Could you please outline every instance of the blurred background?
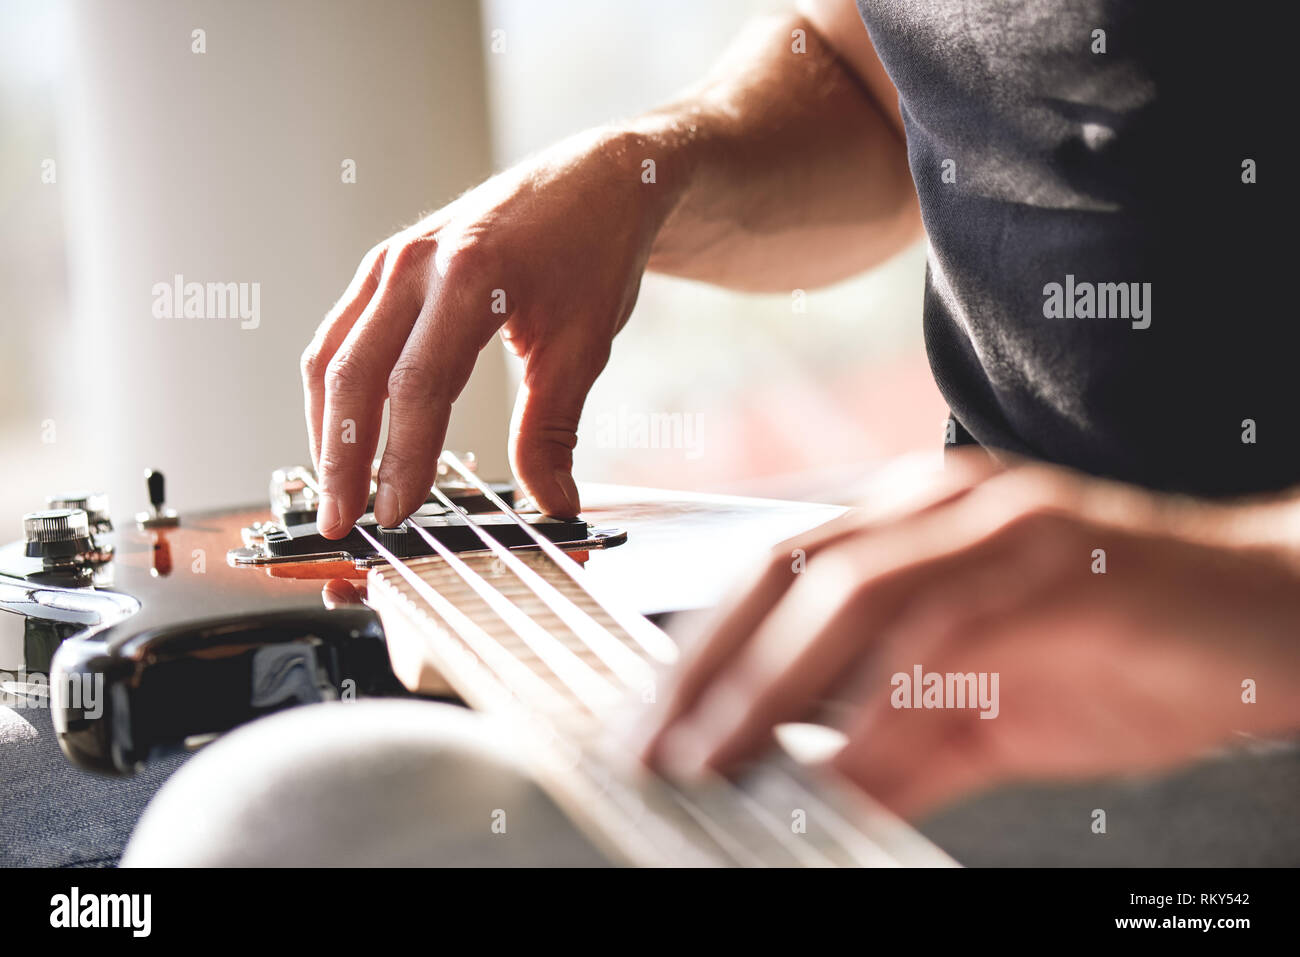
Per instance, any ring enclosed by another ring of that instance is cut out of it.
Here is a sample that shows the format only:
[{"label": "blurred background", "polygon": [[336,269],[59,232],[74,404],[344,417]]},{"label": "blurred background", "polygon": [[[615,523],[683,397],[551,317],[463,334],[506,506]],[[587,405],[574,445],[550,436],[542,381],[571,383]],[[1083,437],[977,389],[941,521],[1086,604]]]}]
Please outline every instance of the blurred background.
[{"label": "blurred background", "polygon": [[[367,248],[495,171],[571,132],[657,105],[702,74],[750,16],[788,8],[781,0],[548,0],[115,0],[0,0],[0,505],[16,538],[18,517],[59,489],[91,486],[108,491],[119,516],[144,507],[143,467],[167,472],[170,504],[188,509],[262,500],[271,468],[307,460],[296,360]],[[869,274],[830,288],[759,297],[652,275],[587,406],[577,454],[578,479],[844,502],[876,464],[901,452],[940,453],[943,407],[925,365],[920,328],[924,250],[920,244]],[[505,437],[517,371],[494,341],[454,414],[449,446],[477,451],[486,474],[506,474]],[[154,285],[183,281],[258,284],[261,321],[252,329],[233,319],[156,318]]]}]

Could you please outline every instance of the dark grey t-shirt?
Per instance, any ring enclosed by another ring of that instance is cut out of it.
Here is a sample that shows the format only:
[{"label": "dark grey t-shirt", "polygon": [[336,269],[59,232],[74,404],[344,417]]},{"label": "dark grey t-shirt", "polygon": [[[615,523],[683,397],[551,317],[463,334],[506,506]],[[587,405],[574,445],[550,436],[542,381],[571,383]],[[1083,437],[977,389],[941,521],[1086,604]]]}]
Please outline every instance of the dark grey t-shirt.
[{"label": "dark grey t-shirt", "polygon": [[1271,489],[1300,482],[1295,395],[1295,304],[1283,264],[1281,190],[1293,172],[1276,146],[1279,125],[1295,122],[1279,73],[1286,59],[1273,46],[1286,35],[1267,4],[1250,0],[1225,4],[1143,0],[857,0],[877,51],[899,91],[910,160],[930,245],[925,306],[926,343],[934,373],[963,439],[1160,488],[1217,495]]}]

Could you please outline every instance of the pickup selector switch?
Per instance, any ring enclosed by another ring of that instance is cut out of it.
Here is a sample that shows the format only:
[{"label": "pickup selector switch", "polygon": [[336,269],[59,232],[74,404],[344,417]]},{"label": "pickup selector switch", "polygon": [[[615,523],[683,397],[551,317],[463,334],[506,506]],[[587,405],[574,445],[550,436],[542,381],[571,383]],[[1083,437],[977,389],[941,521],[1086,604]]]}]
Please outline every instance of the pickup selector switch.
[{"label": "pickup selector switch", "polygon": [[149,511],[137,512],[136,521],[141,528],[148,529],[177,526],[180,521],[178,513],[165,505],[165,479],[163,473],[157,470],[150,469],[145,471],[145,475],[151,507]]}]

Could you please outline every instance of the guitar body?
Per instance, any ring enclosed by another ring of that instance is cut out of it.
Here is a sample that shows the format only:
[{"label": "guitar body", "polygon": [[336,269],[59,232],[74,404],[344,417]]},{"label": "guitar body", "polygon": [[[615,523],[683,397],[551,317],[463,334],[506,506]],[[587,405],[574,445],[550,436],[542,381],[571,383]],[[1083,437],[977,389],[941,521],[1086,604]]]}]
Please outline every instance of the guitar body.
[{"label": "guitar body", "polygon": [[[260,569],[231,566],[226,552],[240,541],[241,529],[267,516],[264,507],[185,515],[180,526],[144,531],[129,523],[103,538],[114,548],[111,561],[97,569],[90,585],[60,574],[1,577],[2,594],[30,596],[20,620],[6,615],[0,671],[49,676],[51,703],[62,749],[75,764],[104,774],[130,774],[147,762],[284,707],[327,699],[356,684],[357,694],[382,693],[395,689],[379,621],[361,601],[365,575],[348,564],[303,566],[290,575],[286,566]],[[21,542],[0,549],[0,566],[8,573],[20,565]],[[336,593],[343,599],[327,606],[322,595]]]},{"label": "guitar body", "polygon": [[[0,670],[26,692],[39,694],[46,674],[61,746],[74,764],[103,773],[128,775],[156,757],[198,745],[238,725],[284,708],[334,698],[410,694],[452,696],[452,691],[426,662],[407,662],[399,682],[391,663],[382,622],[365,601],[367,569],[350,560],[304,560],[255,565],[239,564],[229,556],[246,541],[246,530],[272,518],[268,507],[251,507],[183,515],[178,525],[145,530],[127,520],[96,540],[112,549],[112,559],[95,567],[89,581],[82,572],[43,572],[40,562],[25,558],[21,541],[0,547],[0,606],[14,614],[0,614]],[[713,604],[744,565],[760,560],[772,544],[835,516],[836,507],[592,485],[584,489],[585,517],[593,529],[615,529],[616,546],[574,552],[592,576],[642,614],[656,615]]]},{"label": "guitar body", "polygon": [[317,536],[298,477],[276,473],[271,512],[250,508],[174,517],[157,496],[144,522],[83,535],[90,512],[74,509],[25,517],[25,541],[0,548],[0,610],[0,668],[0,695],[46,693],[61,747],[74,764],[107,774],[131,774],[155,758],[199,745],[263,715],[314,702],[372,696],[449,696],[498,717],[514,745],[529,756],[534,777],[610,859],[630,864],[779,866],[946,865],[952,862],[916,832],[831,774],[809,768],[783,747],[737,776],[688,787],[648,774],[610,746],[605,730],[636,701],[653,702],[658,673],[677,658],[677,648],[653,621],[664,614],[714,605],[743,570],[767,560],[774,545],[840,514],[829,506],[588,485],[583,519],[561,520],[518,509],[466,470],[464,487],[435,486],[425,507],[398,529],[381,529],[366,515],[341,544]]}]

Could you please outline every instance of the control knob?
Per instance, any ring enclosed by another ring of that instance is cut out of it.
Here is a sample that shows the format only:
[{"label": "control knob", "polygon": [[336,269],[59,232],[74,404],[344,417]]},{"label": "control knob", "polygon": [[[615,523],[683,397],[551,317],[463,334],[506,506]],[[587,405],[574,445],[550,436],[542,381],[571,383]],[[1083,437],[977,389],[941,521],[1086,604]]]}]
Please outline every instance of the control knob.
[{"label": "control knob", "polygon": [[22,517],[27,558],[41,558],[47,566],[75,564],[87,559],[94,550],[86,512],[80,509],[51,509],[28,513]]},{"label": "control knob", "polygon": [[86,513],[89,528],[92,533],[112,532],[112,525],[109,513],[108,498],[104,493],[84,491],[75,491],[48,496],[46,500],[47,509],[60,509],[81,510]]}]

